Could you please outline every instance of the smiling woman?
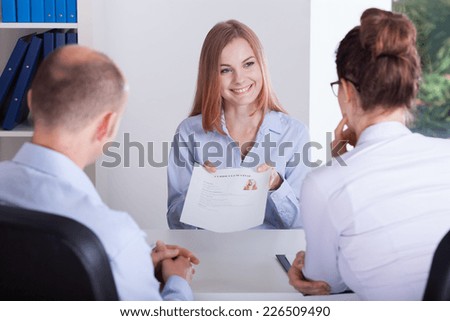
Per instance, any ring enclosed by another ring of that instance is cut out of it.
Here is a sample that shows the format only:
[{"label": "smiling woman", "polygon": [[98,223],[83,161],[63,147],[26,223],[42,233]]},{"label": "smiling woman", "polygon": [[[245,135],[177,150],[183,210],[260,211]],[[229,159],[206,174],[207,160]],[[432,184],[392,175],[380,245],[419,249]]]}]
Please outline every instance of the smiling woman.
[{"label": "smiling woman", "polygon": [[[167,168],[168,150],[164,146],[170,146],[177,126],[190,114],[196,87],[199,57],[203,41],[207,33],[217,22],[236,19],[251,27],[263,44],[268,61],[272,84],[282,105],[291,116],[308,125],[309,81],[310,1],[274,0],[197,0],[193,1],[177,0],[143,0],[121,1],[97,0],[87,2],[92,9],[89,23],[80,23],[80,28],[88,29],[79,36],[89,36],[87,43],[113,57],[123,70],[130,86],[128,109],[120,126],[116,141],[121,147],[110,146],[108,150],[116,155],[112,157],[105,154],[106,163],[118,162],[117,166],[105,166],[104,162],[98,163],[95,169],[95,185],[110,207],[123,209],[131,213],[142,228],[167,229]],[[215,153],[215,142],[211,141],[209,152]]]},{"label": "smiling woman", "polygon": [[223,99],[224,110],[228,110],[234,108],[257,108],[254,104],[261,92],[263,80],[261,69],[258,64],[257,60],[249,43],[244,38],[236,38],[224,48],[220,57],[220,93]]},{"label": "smiling woman", "polygon": [[[272,171],[267,202],[264,223],[258,228],[301,228],[301,216],[298,199],[302,182],[309,170],[305,164],[292,165],[297,155],[309,141],[309,136],[305,126],[287,115],[285,111],[280,105],[271,87],[262,46],[256,34],[246,25],[236,20],[229,20],[217,24],[210,30],[204,41],[200,57],[197,88],[192,111],[189,117],[182,122],[177,129],[169,161],[168,172],[168,182],[169,192],[167,217],[170,228],[196,228],[180,222],[180,219],[193,169],[196,164],[205,165],[208,170],[212,172],[222,168],[256,167],[257,171]],[[222,151],[231,146],[232,152],[211,154],[202,147],[212,142],[216,142]],[[277,147],[266,152],[266,143],[273,147]],[[254,165],[255,156],[261,161]],[[287,146],[280,152],[280,145]]]}]

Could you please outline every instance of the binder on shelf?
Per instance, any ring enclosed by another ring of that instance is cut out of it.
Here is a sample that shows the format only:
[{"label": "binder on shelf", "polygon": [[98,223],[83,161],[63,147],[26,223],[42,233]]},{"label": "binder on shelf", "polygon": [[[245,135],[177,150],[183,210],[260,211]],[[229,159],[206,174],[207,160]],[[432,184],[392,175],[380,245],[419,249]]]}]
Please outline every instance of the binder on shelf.
[{"label": "binder on shelf", "polygon": [[66,45],[75,44],[79,43],[78,42],[78,35],[75,29],[71,29],[66,32]]},{"label": "binder on shelf", "polygon": [[58,30],[54,30],[54,36],[55,40],[54,49],[56,49],[65,45],[66,43],[66,36],[64,32],[64,30],[62,30],[56,29]]},{"label": "binder on shelf", "polygon": [[17,0],[16,5],[17,3],[17,21],[20,22],[31,22],[31,11],[30,0]]},{"label": "binder on shelf", "polygon": [[42,34],[43,44],[43,56],[42,58],[44,59],[54,50],[55,46],[55,39],[53,31],[48,31]]},{"label": "binder on shelf", "polygon": [[3,124],[3,128],[7,130],[11,130],[18,124],[26,120],[29,112],[26,99],[28,89],[38,65],[42,46],[42,40],[38,36],[34,35],[28,48],[25,58],[8,106]]},{"label": "binder on shelf", "polygon": [[53,29],[39,35],[43,40],[43,53],[42,58],[44,59],[54,50],[62,46],[70,44],[77,44],[77,29],[69,29],[65,34],[63,29]]},{"label": "binder on shelf", "polygon": [[55,16],[55,0],[44,0],[44,21],[47,22],[54,22],[56,21]]},{"label": "binder on shelf", "polygon": [[31,22],[44,22],[44,0],[31,0]]},{"label": "binder on shelf", "polygon": [[8,101],[7,97],[11,92],[10,88],[17,78],[18,72],[24,59],[28,46],[33,35],[29,35],[18,39],[14,48],[2,73],[0,77],[0,121],[3,120],[6,112],[7,102]]},{"label": "binder on shelf", "polygon": [[72,23],[76,23],[77,21],[77,0],[67,0],[66,3],[67,18],[67,22]]},{"label": "binder on shelf", "polygon": [[56,22],[63,23],[64,23],[67,21],[66,10],[66,0],[55,0],[55,8],[56,18]]},{"label": "binder on shelf", "polygon": [[16,0],[3,0],[1,1],[2,11],[2,22],[17,22]]}]

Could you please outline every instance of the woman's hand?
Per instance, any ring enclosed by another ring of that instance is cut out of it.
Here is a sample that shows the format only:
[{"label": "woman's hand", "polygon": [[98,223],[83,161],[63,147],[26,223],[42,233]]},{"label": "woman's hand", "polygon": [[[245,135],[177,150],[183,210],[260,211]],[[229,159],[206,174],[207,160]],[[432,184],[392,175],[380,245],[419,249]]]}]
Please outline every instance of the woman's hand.
[{"label": "woman's hand", "polygon": [[281,177],[274,167],[272,167],[267,164],[263,164],[259,166],[258,165],[257,172],[260,172],[271,171],[270,174],[269,189],[272,190],[277,190],[281,185],[283,181]]},{"label": "woman's hand", "polygon": [[203,165],[204,168],[210,173],[214,173],[218,170],[216,168],[210,161],[206,161]]},{"label": "woman's hand", "polygon": [[[267,164],[263,164],[259,166],[258,165],[257,172],[264,172],[270,170],[271,172],[269,184],[269,188],[270,190],[274,190],[278,189],[281,185],[283,181],[281,177],[274,167],[272,167]],[[203,167],[210,173],[215,173],[217,170],[215,166],[211,163],[211,162],[207,161],[203,164]]]},{"label": "woman's hand", "polygon": [[[331,144],[332,152],[332,156],[335,157],[342,155],[347,152],[347,143],[354,147],[356,144],[356,135],[353,131],[348,128],[348,117],[344,115],[336,128],[334,132],[335,138]],[[345,125],[347,128],[344,129]]]},{"label": "woman's hand", "polygon": [[294,261],[291,267],[288,272],[289,282],[295,289],[302,293],[306,295],[330,295],[330,286],[326,282],[322,281],[314,281],[306,280],[303,275],[302,270],[304,265],[305,259],[305,252],[303,251],[298,252]]}]

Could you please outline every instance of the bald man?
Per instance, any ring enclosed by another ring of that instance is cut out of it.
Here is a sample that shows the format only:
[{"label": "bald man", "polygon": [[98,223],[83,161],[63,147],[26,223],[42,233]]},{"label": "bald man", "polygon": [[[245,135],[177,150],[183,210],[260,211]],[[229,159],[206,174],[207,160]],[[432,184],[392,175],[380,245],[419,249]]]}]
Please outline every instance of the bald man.
[{"label": "bald man", "polygon": [[[189,285],[193,272],[192,263],[199,262],[188,250],[176,247],[167,247],[160,241],[152,253],[146,242],[146,236],[127,213],[112,210],[103,203],[95,188],[82,169],[91,164],[101,155],[103,145],[114,137],[127,99],[126,82],[120,70],[107,56],[87,48],[74,45],[63,47],[55,51],[44,60],[38,70],[28,94],[28,100],[34,123],[34,134],[31,143],[24,144],[12,161],[0,162],[0,203],[25,208],[33,209],[65,216],[81,222],[92,230],[101,240],[108,256],[119,296],[121,300],[192,300],[193,296]],[[154,274],[155,265],[162,269],[163,290],[159,291],[160,285]]]}]

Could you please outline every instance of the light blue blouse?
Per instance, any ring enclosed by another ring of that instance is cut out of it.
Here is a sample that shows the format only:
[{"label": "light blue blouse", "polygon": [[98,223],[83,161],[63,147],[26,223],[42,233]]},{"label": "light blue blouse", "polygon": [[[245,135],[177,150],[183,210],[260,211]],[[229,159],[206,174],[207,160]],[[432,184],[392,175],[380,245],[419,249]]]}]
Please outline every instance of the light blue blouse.
[{"label": "light blue blouse", "polygon": [[216,131],[205,132],[202,127],[202,114],[185,119],[179,126],[174,137],[169,159],[168,172],[168,211],[167,216],[169,227],[173,229],[192,229],[196,227],[181,223],[180,218],[191,177],[194,164],[204,164],[207,160],[214,164],[218,169],[246,167],[255,168],[264,163],[274,166],[283,179],[283,183],[277,190],[269,192],[267,202],[264,223],[256,228],[263,229],[281,229],[298,228],[302,226],[301,215],[299,208],[299,199],[303,180],[310,170],[307,166],[305,160],[309,160],[309,152],[308,148],[309,136],[307,128],[302,123],[283,113],[271,111],[266,114],[257,134],[255,143],[244,159],[242,161],[239,147],[230,136],[227,129],[224,117],[222,117],[222,127],[226,135],[222,135]]},{"label": "light blue blouse", "polygon": [[89,227],[100,239],[107,253],[120,299],[125,300],[192,300],[193,296],[189,285],[186,280],[178,276],[171,276],[160,294],[159,289],[159,283],[154,276],[154,270],[150,255],[150,249],[146,242],[146,235],[127,213],[112,210],[103,203],[95,188],[85,173],[64,155],[44,147],[33,144],[26,143],[19,151],[13,160],[0,163],[0,203],[57,214],[71,218]]}]

